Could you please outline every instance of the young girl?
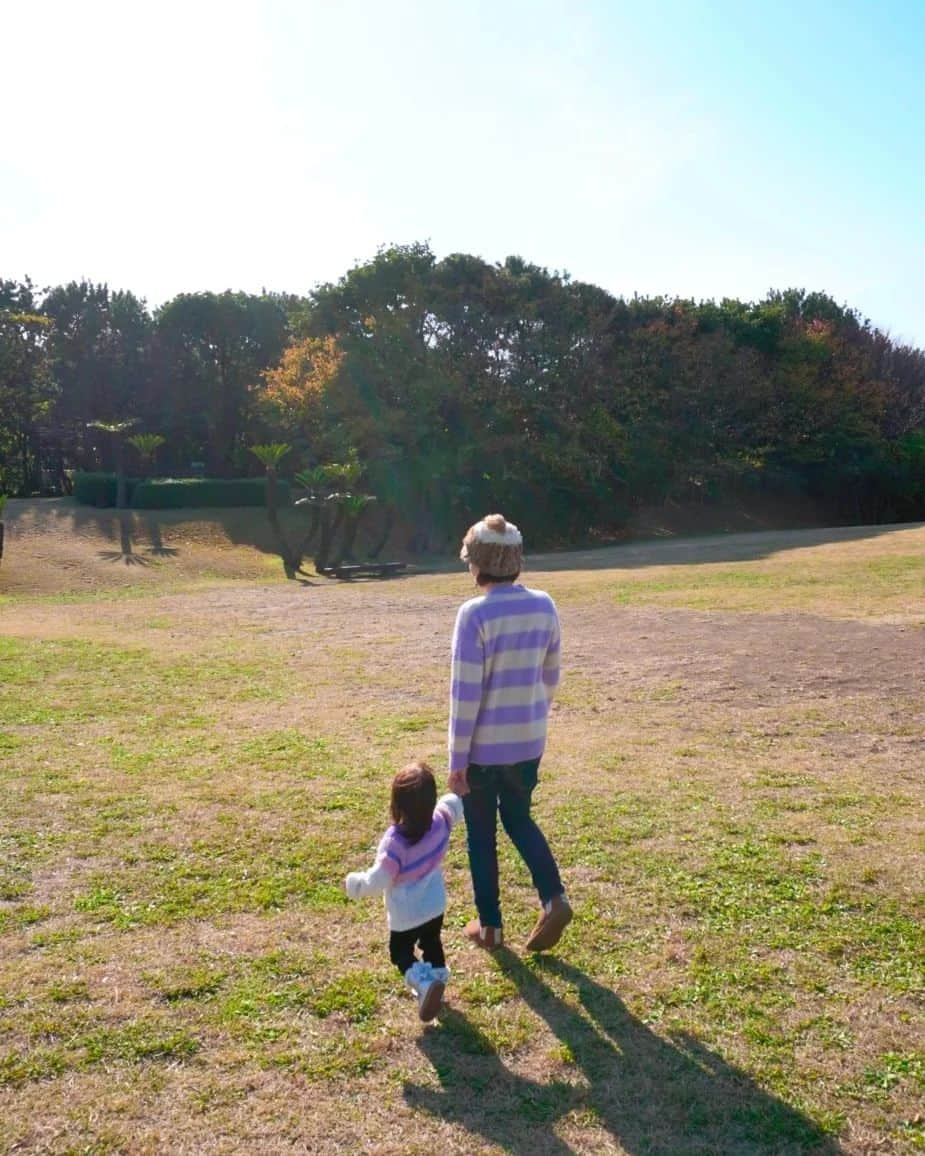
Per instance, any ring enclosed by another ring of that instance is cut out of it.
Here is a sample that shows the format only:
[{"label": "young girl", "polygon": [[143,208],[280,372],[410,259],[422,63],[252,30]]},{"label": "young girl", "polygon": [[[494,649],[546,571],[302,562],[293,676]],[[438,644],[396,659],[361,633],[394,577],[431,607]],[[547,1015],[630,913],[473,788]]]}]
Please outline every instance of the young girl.
[{"label": "young girl", "polygon": [[[351,872],[346,878],[346,892],[352,899],[384,892],[390,936],[390,957],[418,998],[420,1019],[425,1022],[433,1020],[439,1010],[449,975],[440,938],[447,896],[442,869],[452,826],[463,817],[462,801],[453,793],[437,799],[433,771],[423,762],[411,762],[394,777],[391,792],[391,815],[393,822],[382,837],[373,866],[365,872]],[[419,945],[423,959],[417,959],[415,947]]]}]

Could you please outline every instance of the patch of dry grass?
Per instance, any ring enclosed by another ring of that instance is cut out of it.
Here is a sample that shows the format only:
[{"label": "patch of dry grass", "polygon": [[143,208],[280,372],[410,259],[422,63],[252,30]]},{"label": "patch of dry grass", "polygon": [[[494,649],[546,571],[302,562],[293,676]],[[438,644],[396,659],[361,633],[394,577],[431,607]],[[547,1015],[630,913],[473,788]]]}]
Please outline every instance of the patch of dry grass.
[{"label": "patch of dry grass", "polygon": [[422,1028],[386,953],[380,906],[347,903],[340,884],[346,869],[365,864],[387,819],[387,784],[394,768],[416,753],[442,764],[447,642],[455,606],[469,591],[460,574],[307,589],[262,581],[145,588],[137,597],[60,602],[15,596],[0,611],[0,1119],[0,1152],[312,1152],[706,1153],[913,1152],[925,1144],[921,1113],[923,723],[925,718],[921,528],[724,561],[660,562],[572,571],[556,560],[533,576],[560,600],[569,668],[556,708],[536,809],[559,855],[578,915],[560,952],[534,961],[518,949],[535,916],[529,881],[509,847],[502,852],[509,950],[491,957],[463,945],[460,928],[471,913],[462,833],[456,835],[448,864],[450,1007],[437,1024]]}]

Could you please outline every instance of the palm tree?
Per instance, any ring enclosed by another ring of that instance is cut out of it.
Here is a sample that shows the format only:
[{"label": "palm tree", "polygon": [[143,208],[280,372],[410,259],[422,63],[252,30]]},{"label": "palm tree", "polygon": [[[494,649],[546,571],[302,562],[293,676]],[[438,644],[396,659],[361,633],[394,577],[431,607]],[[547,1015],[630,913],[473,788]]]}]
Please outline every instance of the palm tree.
[{"label": "palm tree", "polygon": [[362,513],[371,504],[377,500],[373,495],[358,493],[345,493],[340,496],[340,505],[344,513],[345,523],[344,539],[337,559],[351,561],[353,548]]},{"label": "palm tree", "polygon": [[320,537],[314,560],[315,571],[320,574],[324,573],[328,567],[331,559],[335,540],[346,513],[344,500],[348,495],[335,492],[318,498],[321,513],[320,524]]},{"label": "palm tree", "polygon": [[279,464],[292,448],[288,443],[268,443],[251,446],[251,451],[265,467],[267,476],[266,497],[267,517],[274,534],[287,578],[293,578],[301,563],[301,556],[296,557],[296,553],[292,550],[279,522],[277,481]]},{"label": "palm tree", "polygon": [[143,465],[149,462],[153,467],[156,451],[166,440],[164,436],[156,433],[142,433],[131,436],[127,440],[138,452]]},{"label": "palm tree", "polygon": [[265,466],[269,470],[276,470],[281,460],[293,448],[287,443],[268,443],[251,447],[251,451]]},{"label": "palm tree", "polygon": [[341,482],[352,482],[359,473],[359,466],[354,463],[327,463],[296,473],[294,481],[306,491],[306,495],[295,502],[296,507],[311,509],[311,522],[299,548],[300,563],[316,533],[320,530],[320,538],[315,557],[315,571],[321,573],[327,563],[336,533],[344,516],[342,500],[345,495],[331,491]]},{"label": "palm tree", "polygon": [[268,443],[251,447],[251,452],[265,465],[267,476],[267,485],[266,496],[268,513],[277,511],[277,487],[278,467],[280,462],[290,451],[292,447],[287,443]]},{"label": "palm tree", "polygon": [[95,421],[87,423],[88,428],[99,429],[109,433],[115,438],[117,487],[116,507],[123,510],[127,504],[127,494],[126,479],[124,469],[124,443],[122,435],[136,423],[136,418],[113,422]]},{"label": "palm tree", "polygon": [[335,542],[342,526],[346,526],[343,544],[337,558],[349,555],[354,542],[361,513],[375,498],[370,495],[357,493],[352,489],[362,473],[362,466],[354,460],[343,463],[329,463],[296,473],[293,480],[307,492],[294,503],[297,508],[311,511],[311,521],[308,529],[296,546],[290,545],[279,522],[275,493],[276,473],[280,460],[292,449],[287,443],[275,443],[250,448],[266,467],[268,480],[267,511],[287,576],[291,578],[300,570],[308,547],[316,532],[321,531],[314,562],[316,571],[321,574],[329,568],[329,561],[335,554]]}]

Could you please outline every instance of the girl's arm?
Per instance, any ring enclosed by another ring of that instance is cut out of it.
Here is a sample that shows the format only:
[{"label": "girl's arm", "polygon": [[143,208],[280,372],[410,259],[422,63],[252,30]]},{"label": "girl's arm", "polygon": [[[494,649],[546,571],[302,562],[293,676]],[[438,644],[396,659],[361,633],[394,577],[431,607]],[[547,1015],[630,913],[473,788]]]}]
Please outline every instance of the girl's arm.
[{"label": "girl's arm", "polygon": [[449,793],[442,796],[438,801],[437,808],[442,810],[450,817],[451,827],[462,820],[464,813],[462,800],[456,793]]},{"label": "girl's arm", "polygon": [[347,875],[345,885],[348,896],[354,900],[366,896],[379,894],[387,890],[393,880],[393,876],[388,870],[383,861],[379,861],[369,870],[362,872],[352,872]]},{"label": "girl's arm", "polygon": [[400,870],[401,863],[392,839],[392,828],[383,835],[378,848],[374,864],[369,870],[349,873],[344,883],[349,897],[355,899],[369,895],[380,894],[390,887]]}]

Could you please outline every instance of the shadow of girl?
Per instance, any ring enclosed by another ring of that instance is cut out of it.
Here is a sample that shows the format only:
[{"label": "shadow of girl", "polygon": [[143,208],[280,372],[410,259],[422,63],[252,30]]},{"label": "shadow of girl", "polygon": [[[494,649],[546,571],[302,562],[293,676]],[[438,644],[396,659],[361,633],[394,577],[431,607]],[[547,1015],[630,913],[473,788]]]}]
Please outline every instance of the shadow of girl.
[{"label": "shadow of girl", "polygon": [[[643,1156],[835,1156],[842,1150],[806,1116],[758,1086],[748,1075],[731,1065],[687,1034],[663,1040],[632,1015],[615,993],[558,959],[542,957],[529,967],[504,948],[492,956],[531,1009],[549,1025],[583,1083],[536,1083],[510,1074],[493,1051],[487,1057],[465,1056],[465,1032],[480,1034],[456,1012],[447,1032],[426,1033],[420,1040],[445,1090],[441,1093],[405,1088],[408,1101],[478,1132],[510,1152],[536,1155],[572,1151],[550,1130],[554,1122],[574,1110],[606,1131],[624,1153]],[[542,1130],[534,1129],[523,1101],[543,1106]],[[544,979],[544,975],[569,986],[569,1003],[562,1000]]]},{"label": "shadow of girl", "polygon": [[439,1028],[426,1030],[418,1040],[418,1045],[436,1073],[441,1085],[440,1091],[406,1082],[403,1089],[404,1098],[410,1107],[454,1123],[517,1156],[571,1156],[574,1151],[551,1131],[554,1121],[581,1105],[581,1090],[561,1082],[542,1083],[517,1075],[505,1067],[489,1039],[460,1012],[446,1007],[439,1016]]}]

